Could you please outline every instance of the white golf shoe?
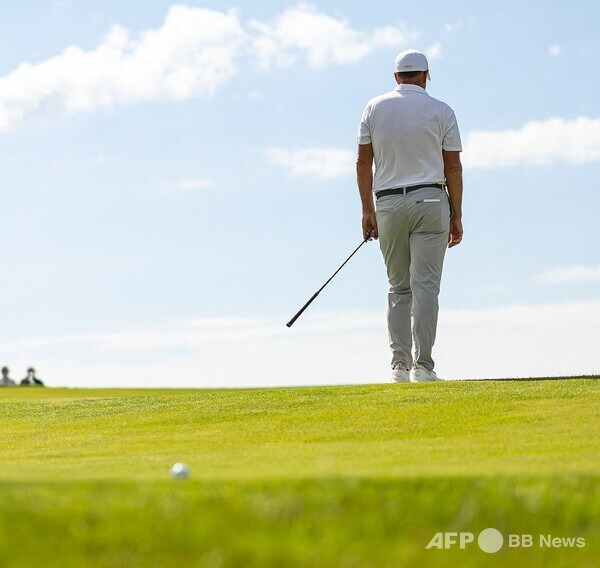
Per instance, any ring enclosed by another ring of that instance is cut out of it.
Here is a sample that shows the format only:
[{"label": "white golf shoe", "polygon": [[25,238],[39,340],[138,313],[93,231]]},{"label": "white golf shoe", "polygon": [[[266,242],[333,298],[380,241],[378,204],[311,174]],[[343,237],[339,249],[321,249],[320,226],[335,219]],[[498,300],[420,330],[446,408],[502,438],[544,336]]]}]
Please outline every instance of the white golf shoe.
[{"label": "white golf shoe", "polygon": [[409,371],[404,368],[400,366],[396,366],[393,370],[391,380],[391,382],[400,383],[410,383],[410,375]]},{"label": "white golf shoe", "polygon": [[410,370],[410,381],[414,383],[423,382],[443,382],[443,379],[439,378],[433,370],[432,371],[422,368],[418,368]]}]

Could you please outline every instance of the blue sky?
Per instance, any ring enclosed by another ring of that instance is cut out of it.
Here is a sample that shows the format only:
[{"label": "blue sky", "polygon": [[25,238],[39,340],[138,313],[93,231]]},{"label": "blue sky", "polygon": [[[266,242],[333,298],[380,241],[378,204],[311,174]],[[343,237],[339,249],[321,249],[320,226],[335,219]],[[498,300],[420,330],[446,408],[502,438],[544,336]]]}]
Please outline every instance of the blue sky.
[{"label": "blue sky", "polygon": [[370,2],[368,11],[359,3],[234,2],[44,1],[0,5],[0,145],[3,205],[0,215],[4,233],[0,249],[3,264],[1,358],[18,378],[31,363],[50,384],[95,385],[229,386],[375,382],[387,379],[389,358],[385,325],[386,278],[377,243],[366,245],[290,331],[283,325],[360,241],[360,206],[354,176],[356,133],[362,109],[370,98],[393,88],[392,66],[396,53],[411,46],[429,54],[432,79],[428,91],[454,107],[465,146],[464,244],[447,253],[436,356],[439,375],[457,378],[595,373],[600,367],[594,344],[600,330],[599,177],[600,171],[600,41],[596,29],[600,8],[594,2]]}]

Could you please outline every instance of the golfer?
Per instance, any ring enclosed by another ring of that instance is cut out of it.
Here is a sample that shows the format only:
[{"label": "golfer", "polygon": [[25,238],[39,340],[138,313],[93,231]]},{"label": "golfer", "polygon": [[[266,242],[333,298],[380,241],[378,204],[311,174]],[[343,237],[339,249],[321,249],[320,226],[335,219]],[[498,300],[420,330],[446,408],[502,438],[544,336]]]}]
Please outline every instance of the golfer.
[{"label": "golfer", "polygon": [[362,205],[362,237],[379,239],[389,281],[388,310],[389,339],[392,352],[392,380],[396,382],[428,382],[440,380],[435,373],[432,352],[435,339],[438,315],[438,298],[445,250],[460,243],[463,235],[462,220],[462,169],[460,159],[462,148],[458,126],[453,110],[446,104],[429,96],[426,91],[426,82],[430,79],[428,62],[424,54],[414,50],[407,50],[398,55],[395,62],[396,89],[370,100],[362,115],[358,137],[357,179]]}]

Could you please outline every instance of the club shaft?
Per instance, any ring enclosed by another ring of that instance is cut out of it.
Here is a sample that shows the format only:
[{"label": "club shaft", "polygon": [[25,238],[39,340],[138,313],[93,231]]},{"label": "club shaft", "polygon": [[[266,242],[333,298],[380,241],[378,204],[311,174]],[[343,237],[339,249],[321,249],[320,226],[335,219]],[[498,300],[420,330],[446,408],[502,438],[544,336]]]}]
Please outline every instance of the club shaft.
[{"label": "club shaft", "polygon": [[294,323],[310,305],[317,297],[320,293],[354,255],[368,240],[366,237],[356,248],[349,256],[331,276],[313,295],[302,307],[293,317],[286,325],[289,329]]}]

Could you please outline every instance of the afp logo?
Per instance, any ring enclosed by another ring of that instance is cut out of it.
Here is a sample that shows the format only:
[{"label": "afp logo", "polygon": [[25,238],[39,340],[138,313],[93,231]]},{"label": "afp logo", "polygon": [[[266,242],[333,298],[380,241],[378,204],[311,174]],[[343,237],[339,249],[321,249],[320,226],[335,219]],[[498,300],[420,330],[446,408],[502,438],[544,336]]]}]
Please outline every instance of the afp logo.
[{"label": "afp logo", "polygon": [[[461,549],[465,549],[470,544],[474,542],[475,538],[474,534],[470,532],[437,532],[425,548],[427,549],[448,549],[457,547]],[[480,532],[477,538],[477,542],[481,550],[487,553],[494,553],[501,549],[504,543],[504,539],[502,533],[494,528],[486,528]]]}]

